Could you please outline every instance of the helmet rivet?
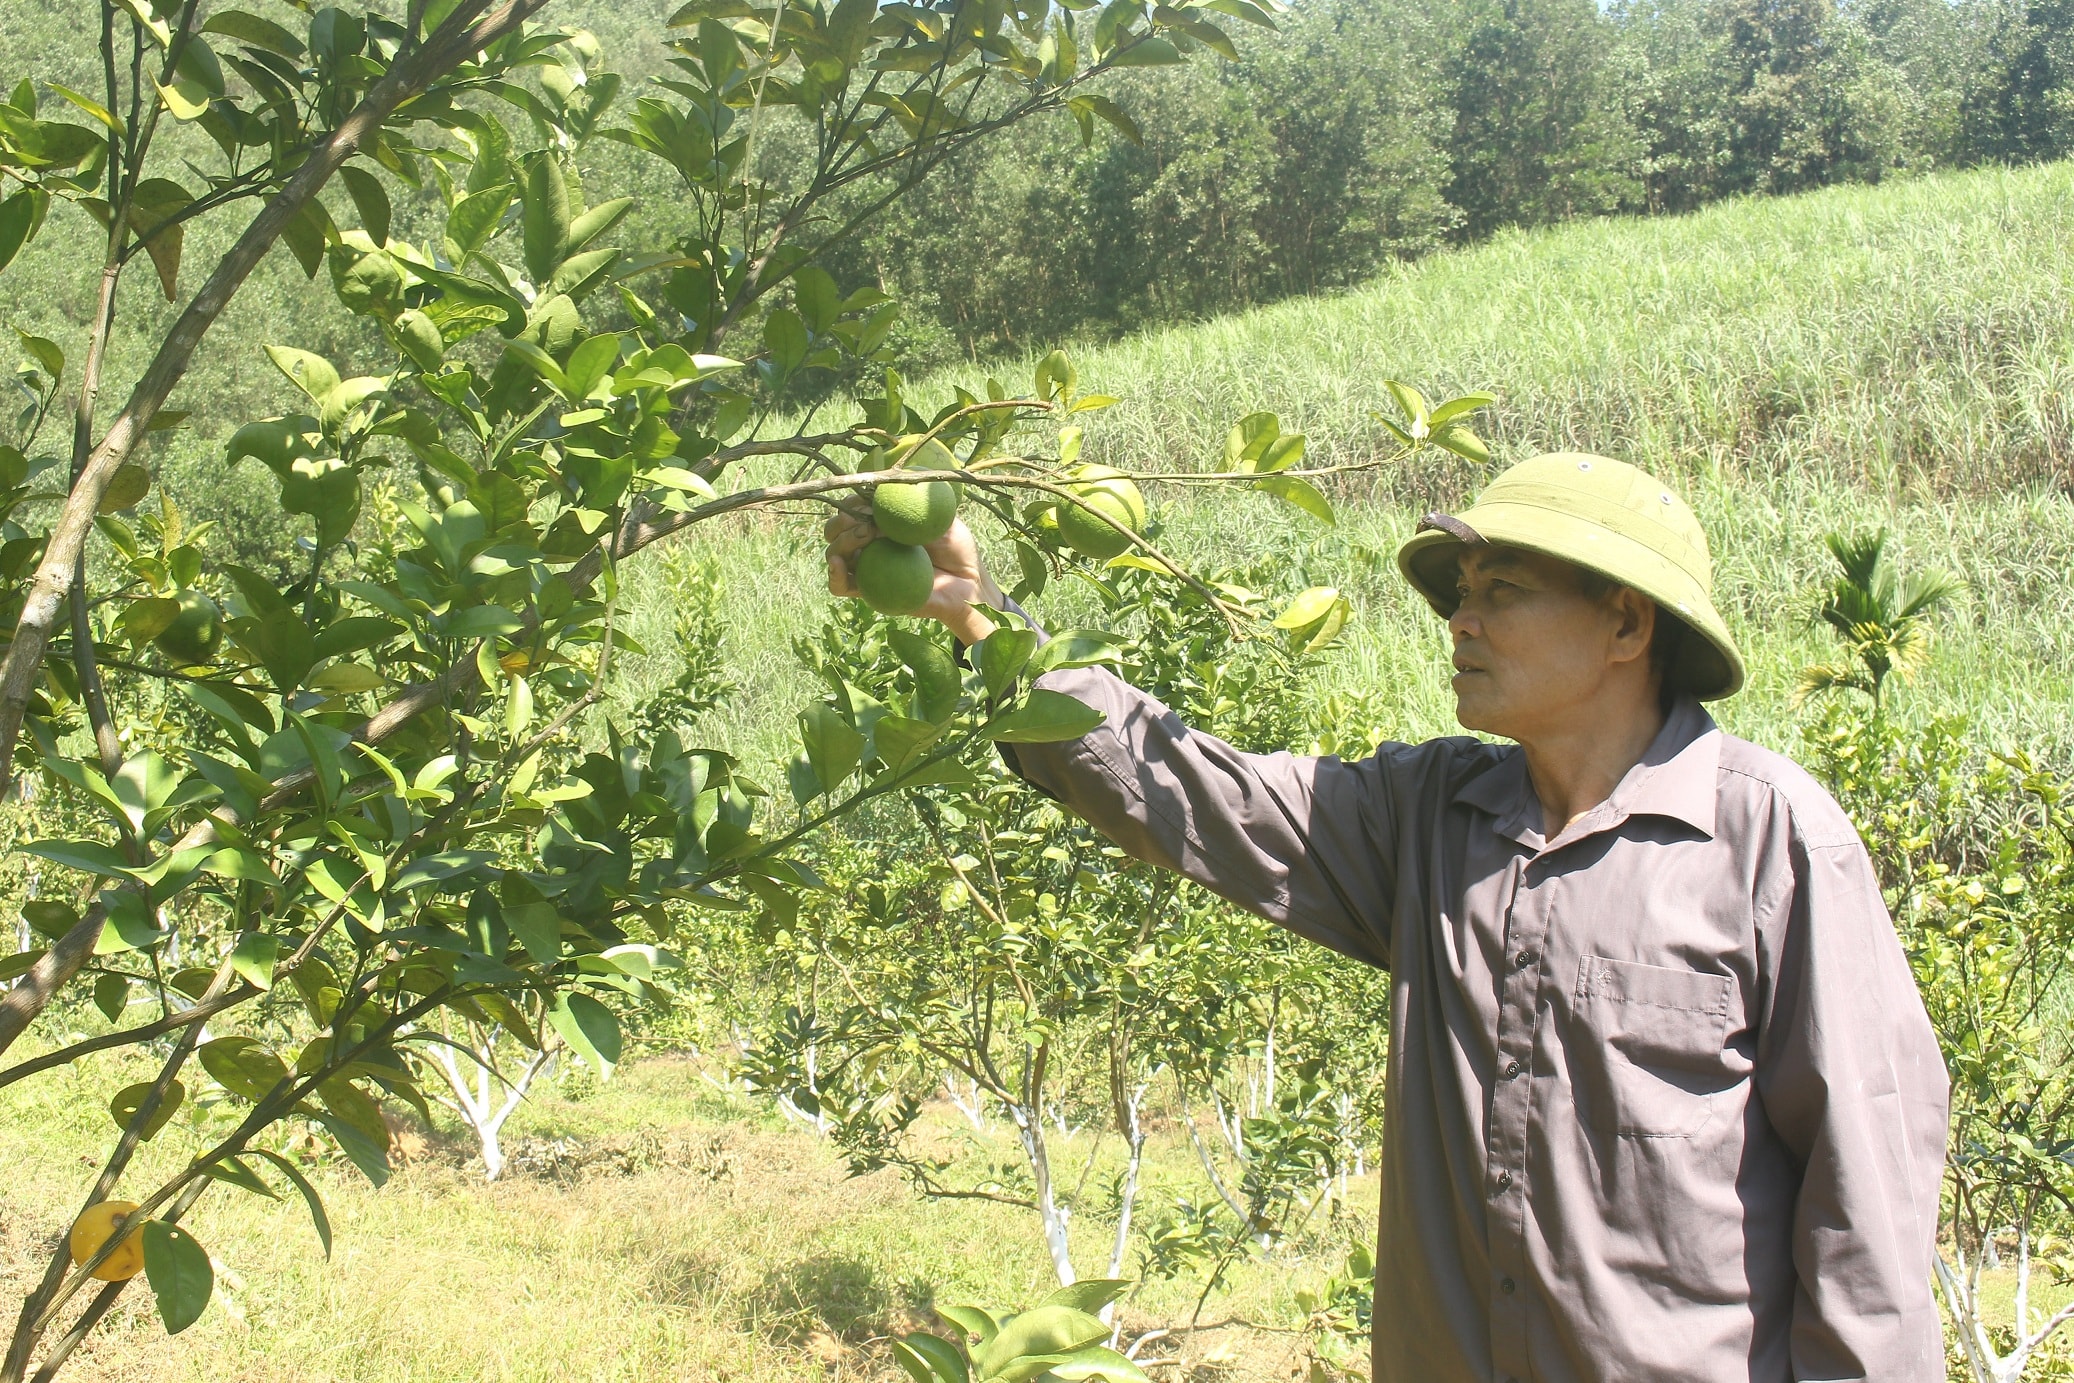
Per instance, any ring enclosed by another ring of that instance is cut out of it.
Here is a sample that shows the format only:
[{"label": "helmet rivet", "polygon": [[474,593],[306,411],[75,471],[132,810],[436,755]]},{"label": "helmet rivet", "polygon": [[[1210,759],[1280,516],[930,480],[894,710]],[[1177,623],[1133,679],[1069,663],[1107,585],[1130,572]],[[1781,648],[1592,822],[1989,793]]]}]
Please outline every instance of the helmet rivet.
[{"label": "helmet rivet", "polygon": [[1579,471],[1591,471],[1591,463],[1588,461],[1581,461],[1578,465]]}]

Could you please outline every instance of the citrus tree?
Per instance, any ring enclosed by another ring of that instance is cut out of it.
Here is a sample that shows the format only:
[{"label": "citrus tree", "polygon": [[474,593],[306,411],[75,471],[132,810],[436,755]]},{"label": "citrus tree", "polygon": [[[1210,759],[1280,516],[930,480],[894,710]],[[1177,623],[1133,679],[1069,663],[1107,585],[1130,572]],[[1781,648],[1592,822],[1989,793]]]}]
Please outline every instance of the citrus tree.
[{"label": "citrus tree", "polygon": [[[1957,1369],[1976,1383],[2016,1383],[2063,1346],[2055,1336],[2074,1319],[2074,1306],[2036,1310],[2032,1292],[2041,1273],[2064,1288],[2074,1276],[2074,1081],[2070,1077],[2066,994],[2074,968],[2074,817],[2066,778],[2024,752],[1983,753],[1963,716],[1934,716],[1919,725],[1899,722],[1883,692],[1890,674],[1906,676],[1928,662],[1932,616],[1960,587],[1945,573],[1898,574],[1886,556],[1884,534],[1827,540],[1841,570],[1824,594],[1820,614],[1844,648],[1843,660],[1803,672],[1802,689],[1860,693],[1829,704],[1805,732],[1811,762],[1856,822],[1873,859],[1948,1069],[1952,1119],[1935,1274],[1951,1324]],[[1985,1274],[1998,1266],[2014,1269],[2014,1294],[2008,1316],[1999,1320]]]},{"label": "citrus tree", "polygon": [[[53,1377],[140,1267],[169,1330],[194,1321],[213,1291],[207,1252],[179,1222],[212,1186],[303,1198],[329,1243],[317,1190],[279,1144],[284,1124],[311,1125],[375,1181],[388,1174],[383,1100],[419,1106],[472,1032],[550,1037],[604,1072],[621,1056],[621,1013],[659,995],[676,931],[711,909],[782,908],[819,885],[798,846],[828,822],[924,779],[986,739],[1079,734],[1091,713],[986,676],[948,677],[896,727],[809,717],[804,748],[821,792],[812,811],[779,822],[733,756],[661,723],[626,734],[603,705],[623,633],[620,568],[672,535],[751,509],[852,501],[933,461],[978,515],[1019,532],[1035,562],[1067,561],[1073,535],[1200,587],[1149,540],[1143,499],[1126,479],[1085,473],[1060,421],[1107,401],[1081,394],[1063,356],[1040,362],[1028,390],[958,396],[927,413],[909,401],[886,345],[895,310],[876,290],[840,287],[815,260],[969,142],[1041,113],[1131,127],[1094,88],[1107,71],[1231,48],[1221,22],[1270,23],[1253,0],[1105,5],[694,2],[671,18],[669,75],[624,100],[595,43],[534,24],[547,0],[441,0],[392,13],[112,1],[80,10],[100,38],[104,86],[90,93],[24,77],[0,110],[0,262],[63,217],[99,271],[97,309],[79,342],[24,338],[30,406],[0,446],[0,611],[10,635],[0,673],[0,769],[40,873],[29,947],[6,961],[0,1051],[11,1051],[51,1005],[91,991],[116,1027],[78,1042],[40,1038],[0,1074],[6,1085],[107,1050],[150,1051],[158,1073],[115,1098],[113,1148],[18,1316],[0,1380]],[[225,437],[223,464],[263,466],[296,533],[262,558],[233,563],[157,489],[146,438],[175,426]],[[226,305],[277,245],[381,343],[348,360],[308,350],[288,312],[258,342],[208,340]],[[679,201],[664,244],[624,244],[630,201],[580,172],[601,138],[670,170]],[[277,368],[281,412],[254,420],[168,406],[203,349]],[[202,1134],[181,1170],[131,1203],[112,1201],[140,1146],[191,1100]],[[1321,505],[1288,448],[1232,458],[1215,480]],[[145,266],[179,313],[161,338],[127,335],[114,309],[123,278]],[[789,400],[812,378],[864,381],[842,418],[812,433],[785,423]],[[234,244],[204,272],[182,262],[188,230],[206,221],[235,228]],[[147,360],[110,416],[111,360]],[[784,129],[803,158],[760,157],[759,134]],[[1017,640],[979,665],[1009,667]]]},{"label": "citrus tree", "polygon": [[[1320,1205],[1366,1131],[1354,1097],[1380,1098],[1361,1068],[1381,1066],[1374,1044],[1346,1034],[1381,1033],[1380,994],[1315,948],[1123,853],[981,751],[907,787],[911,825],[872,820],[846,825],[816,859],[832,888],[794,914],[763,920],[778,989],[790,1002],[756,1034],[741,1063],[746,1078],[836,1140],[857,1174],[893,1166],[924,1196],[991,1200],[1028,1210],[1061,1285],[1093,1272],[1115,1279],[1137,1257],[1161,1271],[1201,1270],[1212,1285],[1237,1252],[1278,1241]],[[1040,646],[1030,634],[1009,645],[1027,672],[1104,662],[1175,707],[1197,728],[1259,751],[1309,739],[1307,679],[1347,613],[1343,597],[1315,590],[1292,602],[1272,594],[1290,575],[1283,560],[1204,576],[1218,601],[1266,626],[1275,609],[1295,611],[1297,627],[1241,641],[1211,598],[1161,581],[1126,555],[1078,585],[1097,596],[1102,628],[1061,630]],[[905,626],[854,608],[836,611],[800,654],[830,687],[825,712],[845,724],[874,716],[882,734],[925,700],[932,664],[950,665],[951,649]],[[1146,1141],[1155,1116],[1179,1116],[1221,1207],[1190,1244],[1148,1242],[1138,1219]],[[957,1156],[922,1116],[939,1082],[979,1128],[1000,1117],[1021,1157]],[[826,789],[806,755],[794,767],[802,807]],[[1015,674],[983,646],[976,675],[1003,688]],[[1337,1086],[1321,1074],[1327,1058],[1349,1077]],[[1092,1176],[1104,1146],[1117,1150],[1105,1175]]]}]

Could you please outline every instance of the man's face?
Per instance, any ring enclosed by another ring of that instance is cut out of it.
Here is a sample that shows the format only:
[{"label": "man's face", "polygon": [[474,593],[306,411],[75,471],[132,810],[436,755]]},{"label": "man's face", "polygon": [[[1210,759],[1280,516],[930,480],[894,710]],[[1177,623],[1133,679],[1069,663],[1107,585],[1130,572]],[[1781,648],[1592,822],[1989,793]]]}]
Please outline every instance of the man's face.
[{"label": "man's face", "polygon": [[1569,563],[1521,549],[1481,545],[1462,549],[1457,587],[1460,603],[1449,620],[1458,720],[1464,727],[1525,742],[1554,733],[1571,733],[1597,710],[1603,710],[1616,678],[1630,685],[1637,671],[1646,676],[1647,649],[1654,616],[1654,604],[1626,589],[1587,594],[1584,573]]}]

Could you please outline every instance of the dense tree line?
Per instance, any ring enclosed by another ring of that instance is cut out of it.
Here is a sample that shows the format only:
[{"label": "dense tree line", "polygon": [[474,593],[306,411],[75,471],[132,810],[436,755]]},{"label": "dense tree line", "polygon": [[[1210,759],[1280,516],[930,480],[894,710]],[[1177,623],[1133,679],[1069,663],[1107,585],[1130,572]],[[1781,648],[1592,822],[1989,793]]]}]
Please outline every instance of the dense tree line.
[{"label": "dense tree line", "polygon": [[2059,158],[2074,150],[2074,0],[1623,0],[1603,9],[1592,0],[1301,0],[1275,35],[1244,29],[1238,61],[1136,71],[1116,97],[1143,131],[1141,142],[1099,129],[1088,139],[1069,121],[1027,126],[974,152],[925,199],[911,200],[854,244],[837,277],[875,279],[905,300],[926,356],[988,355],[1074,335],[1099,335],[1349,285],[1393,261],[1511,228],[1611,213],[1675,213],[1734,195],[1786,193],[1949,166]]}]

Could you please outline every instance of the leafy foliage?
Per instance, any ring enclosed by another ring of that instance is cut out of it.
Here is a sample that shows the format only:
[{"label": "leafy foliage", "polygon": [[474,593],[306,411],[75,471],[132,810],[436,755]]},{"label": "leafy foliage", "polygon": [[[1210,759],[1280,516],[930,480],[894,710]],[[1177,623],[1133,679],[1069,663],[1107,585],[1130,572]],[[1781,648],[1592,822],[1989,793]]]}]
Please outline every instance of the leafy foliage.
[{"label": "leafy foliage", "polygon": [[1927,661],[1931,650],[1931,616],[1962,591],[1962,583],[1946,572],[1930,571],[1898,577],[1886,555],[1886,531],[1868,535],[1829,534],[1824,542],[1840,570],[1829,585],[1816,615],[1835,632],[1847,655],[1841,661],[1804,668],[1794,693],[1799,701],[1829,690],[1848,689],[1865,693],[1878,708],[1888,676],[1898,674],[1904,681]]}]

